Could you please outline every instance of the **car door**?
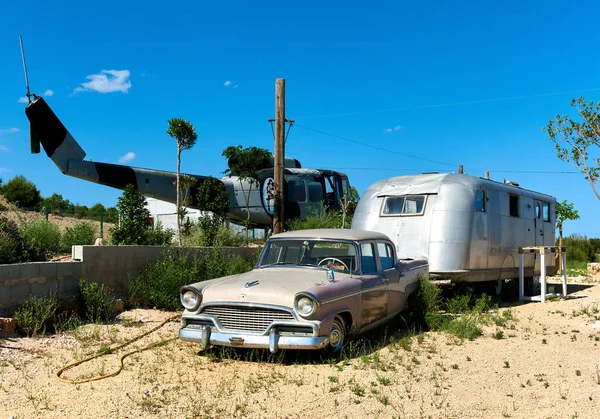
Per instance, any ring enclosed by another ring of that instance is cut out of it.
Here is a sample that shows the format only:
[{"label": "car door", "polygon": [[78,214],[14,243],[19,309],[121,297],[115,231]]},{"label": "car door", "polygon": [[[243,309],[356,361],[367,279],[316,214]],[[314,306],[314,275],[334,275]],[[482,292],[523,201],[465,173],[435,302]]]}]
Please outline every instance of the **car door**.
[{"label": "car door", "polygon": [[388,312],[387,279],[379,269],[377,263],[374,242],[360,243],[361,271],[362,271],[361,282],[362,320],[361,328],[369,325],[385,318]]},{"label": "car door", "polygon": [[404,294],[405,284],[401,284],[400,270],[398,268],[398,264],[393,245],[389,242],[377,242],[377,250],[379,261],[380,272],[387,280],[387,293],[388,315],[391,315],[399,313],[404,304],[405,295]]}]

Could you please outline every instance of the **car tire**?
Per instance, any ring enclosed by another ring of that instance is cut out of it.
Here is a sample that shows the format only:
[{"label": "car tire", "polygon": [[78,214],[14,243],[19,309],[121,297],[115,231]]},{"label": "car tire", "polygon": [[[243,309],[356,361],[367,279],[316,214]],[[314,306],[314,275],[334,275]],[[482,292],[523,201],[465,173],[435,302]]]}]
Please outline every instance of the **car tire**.
[{"label": "car tire", "polygon": [[329,343],[327,347],[328,352],[333,353],[339,353],[344,345],[347,333],[347,332],[344,320],[340,316],[336,316],[333,322],[332,327],[329,338],[330,339]]}]

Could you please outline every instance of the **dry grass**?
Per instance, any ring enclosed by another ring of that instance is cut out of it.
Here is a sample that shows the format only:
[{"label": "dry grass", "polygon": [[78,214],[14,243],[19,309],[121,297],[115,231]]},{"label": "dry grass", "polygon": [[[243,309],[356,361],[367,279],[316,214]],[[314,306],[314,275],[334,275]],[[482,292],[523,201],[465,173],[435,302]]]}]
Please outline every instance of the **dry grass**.
[{"label": "dry grass", "polygon": [[[600,286],[593,286],[577,292],[574,299],[514,306],[503,318],[514,318],[504,325],[493,322],[483,326],[483,335],[474,341],[460,340],[446,333],[427,333],[406,338],[406,331],[396,331],[394,324],[350,343],[341,360],[327,358],[312,352],[282,352],[272,355],[265,351],[244,351],[219,348],[200,354],[197,345],[177,341],[126,358],[124,371],[116,377],[80,385],[62,384],[55,379],[54,373],[61,366],[115,345],[152,327],[171,313],[148,310],[136,310],[123,313],[115,324],[82,326],[74,332],[41,339],[20,338],[0,341],[0,411],[16,418],[42,417],[55,418],[71,417],[128,418],[138,417],[193,418],[242,417],[346,417],[351,418],[374,417],[384,418],[427,417],[594,417],[600,394],[600,363],[598,356],[600,337],[600,322],[592,316],[594,304],[600,303]],[[67,372],[67,378],[80,378],[110,373],[117,365],[118,354],[111,354]],[[176,335],[179,323],[169,323],[164,329],[133,345],[140,346]]]}]

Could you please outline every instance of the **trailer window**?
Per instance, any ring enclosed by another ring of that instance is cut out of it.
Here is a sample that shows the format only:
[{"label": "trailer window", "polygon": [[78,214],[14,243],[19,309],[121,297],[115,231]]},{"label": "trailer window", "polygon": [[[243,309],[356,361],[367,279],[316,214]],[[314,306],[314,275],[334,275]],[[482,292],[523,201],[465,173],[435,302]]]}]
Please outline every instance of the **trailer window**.
[{"label": "trailer window", "polygon": [[514,216],[517,217],[519,216],[519,196],[517,195],[509,195],[510,200],[509,201],[509,206],[510,216]]},{"label": "trailer window", "polygon": [[409,195],[405,196],[385,197],[382,208],[381,215],[386,216],[411,215],[419,215],[423,213],[425,200],[425,195]]},{"label": "trailer window", "polygon": [[478,211],[485,212],[486,210],[486,195],[485,190],[481,190],[476,192],[475,201],[475,210]]},{"label": "trailer window", "polygon": [[542,212],[543,218],[543,219],[545,222],[549,222],[550,220],[550,208],[549,210],[550,204],[546,202],[543,202]]}]

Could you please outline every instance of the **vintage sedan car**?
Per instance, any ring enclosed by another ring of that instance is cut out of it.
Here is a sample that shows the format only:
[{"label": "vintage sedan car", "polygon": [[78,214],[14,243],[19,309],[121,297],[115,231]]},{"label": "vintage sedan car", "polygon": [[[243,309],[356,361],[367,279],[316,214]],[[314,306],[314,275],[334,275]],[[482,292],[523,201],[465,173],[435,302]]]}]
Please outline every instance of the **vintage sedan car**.
[{"label": "vintage sedan car", "polygon": [[387,321],[402,311],[408,295],[417,288],[419,275],[428,275],[427,260],[397,259],[394,245],[386,235],[373,231],[341,229],[319,229],[294,231],[273,235],[267,242],[254,269],[247,273],[190,284],[181,288],[180,300],[185,309],[181,319],[180,340],[201,343],[203,350],[212,345],[246,348],[267,348],[273,353],[280,349],[327,349],[338,353],[347,338],[355,336]]}]

